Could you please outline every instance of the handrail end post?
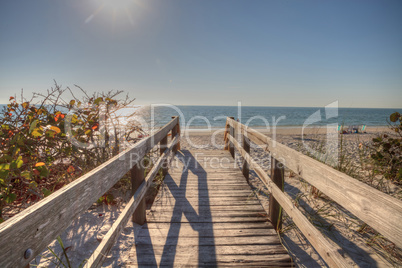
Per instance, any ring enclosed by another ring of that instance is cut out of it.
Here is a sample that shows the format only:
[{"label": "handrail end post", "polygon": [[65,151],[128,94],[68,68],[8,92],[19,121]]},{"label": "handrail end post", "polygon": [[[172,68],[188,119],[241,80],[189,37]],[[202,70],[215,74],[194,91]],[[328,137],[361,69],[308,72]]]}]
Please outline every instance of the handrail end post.
[{"label": "handrail end post", "polygon": [[[131,176],[132,190],[131,195],[133,196],[144,180],[145,179],[144,175],[143,160],[142,158],[131,170]],[[143,225],[146,221],[146,205],[145,198],[143,198],[135,211],[132,216],[132,221],[140,225]]]},{"label": "handrail end post", "polygon": [[174,139],[177,134],[179,135],[179,139],[178,139],[176,144],[174,144],[173,150],[172,150],[175,155],[177,151],[181,149],[180,142],[180,135],[181,137],[180,129],[180,125],[179,116],[172,116],[172,120],[173,119],[177,118],[177,124],[172,128],[171,133],[171,138]]},{"label": "handrail end post", "polygon": [[[269,203],[269,218],[274,227],[279,232],[282,228],[282,209],[278,202],[277,201],[273,196],[271,193]],[[283,192],[284,190],[284,165],[276,159],[275,158],[271,156],[271,179],[275,185],[277,185]]]}]

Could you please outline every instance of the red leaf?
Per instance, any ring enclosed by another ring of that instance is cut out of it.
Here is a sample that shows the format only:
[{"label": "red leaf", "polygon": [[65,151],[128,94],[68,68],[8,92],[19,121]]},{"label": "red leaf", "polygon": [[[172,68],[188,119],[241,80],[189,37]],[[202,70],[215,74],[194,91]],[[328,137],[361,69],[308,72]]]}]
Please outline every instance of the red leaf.
[{"label": "red leaf", "polygon": [[67,170],[68,173],[73,173],[75,170],[76,169],[72,166],[69,166]]}]

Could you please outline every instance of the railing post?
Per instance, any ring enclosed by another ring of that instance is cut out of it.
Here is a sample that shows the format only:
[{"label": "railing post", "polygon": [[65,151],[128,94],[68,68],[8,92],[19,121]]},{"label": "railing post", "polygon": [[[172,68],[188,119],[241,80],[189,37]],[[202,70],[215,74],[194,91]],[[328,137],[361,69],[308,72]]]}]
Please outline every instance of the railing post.
[{"label": "railing post", "polygon": [[[274,227],[277,231],[281,230],[282,226],[282,211],[281,207],[277,201],[276,201],[271,192],[270,196],[269,207],[269,217]],[[271,179],[283,192],[284,190],[283,186],[284,184],[284,165],[273,157],[271,155]]]},{"label": "railing post", "polygon": [[[234,159],[235,156],[234,153],[234,145],[233,143],[229,141],[229,149],[230,153]],[[231,125],[229,125],[229,133],[234,139],[235,137],[235,130],[233,126]],[[234,117],[230,117],[230,118],[234,120]]]},{"label": "railing post", "polygon": [[[160,142],[160,155],[162,155],[166,149],[167,147],[167,134]],[[162,167],[162,171],[164,177],[167,173],[168,169],[167,162],[168,164],[168,159],[166,158],[163,162]]]},{"label": "railing post", "polygon": [[[173,116],[172,119],[176,118],[176,117],[178,118],[177,125],[175,125],[172,129],[171,133],[171,137],[173,140],[178,133],[180,137],[180,128],[179,117],[177,116]],[[179,139],[176,144],[173,145],[172,153],[176,154],[177,150],[180,150],[180,139]]]},{"label": "railing post", "polygon": [[[242,169],[243,174],[247,181],[248,184],[249,182],[249,165],[247,161],[243,158],[243,162]],[[250,151],[250,141],[244,134],[246,133],[242,133],[242,138],[243,148],[249,155]]]},{"label": "railing post", "polygon": [[[133,196],[136,191],[140,186],[144,180],[144,176],[143,159],[140,160],[131,170],[131,176],[132,190],[131,195]],[[139,204],[132,217],[132,221],[140,225],[144,224],[146,220],[146,205],[145,198],[143,198]]]}]

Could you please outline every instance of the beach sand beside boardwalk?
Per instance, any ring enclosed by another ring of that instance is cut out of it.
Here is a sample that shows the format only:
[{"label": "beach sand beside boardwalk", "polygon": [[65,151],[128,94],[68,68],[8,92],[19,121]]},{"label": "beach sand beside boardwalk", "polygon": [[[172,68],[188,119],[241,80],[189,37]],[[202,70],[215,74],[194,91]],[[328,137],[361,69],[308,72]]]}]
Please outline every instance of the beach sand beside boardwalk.
[{"label": "beach sand beside boardwalk", "polygon": [[[312,197],[310,185],[287,170],[285,176],[285,192],[305,214],[312,218],[316,225],[330,240],[344,248],[344,256],[354,262],[360,267],[389,267],[393,265],[387,258],[387,254],[376,247],[367,246],[367,237],[359,232],[363,224],[362,222],[323,195],[318,198]],[[119,198],[118,204],[111,206],[93,206],[76,220],[61,236],[71,258],[73,266],[77,266],[95,250],[103,233],[108,230],[113,222],[125,206],[125,198]],[[292,222],[285,214],[284,219],[282,241],[298,267],[321,267],[326,265],[298,229],[294,227]],[[302,128],[298,127],[276,128],[276,141],[302,152],[305,144],[314,149],[314,144],[324,141],[327,136],[327,128],[307,128],[302,136]],[[223,130],[214,131],[193,130],[182,130],[181,149],[189,150],[193,149],[222,150],[224,145]],[[370,146],[370,141],[378,134],[390,131],[385,127],[367,127],[367,133],[338,135],[336,131],[331,133],[337,137],[344,146],[344,151],[347,156],[356,166],[360,165],[362,154],[361,145]],[[129,221],[110,253],[103,267],[124,267],[124,264],[129,257],[130,251],[135,242],[135,237],[141,227]],[[266,211],[269,207],[269,193],[255,173],[250,172],[250,185]],[[269,174],[270,161],[269,152],[257,147],[252,147],[251,156],[258,161]],[[401,192],[400,188],[388,182],[382,190],[396,197],[401,199]],[[51,261],[45,258],[52,259],[52,254],[47,251],[37,258],[41,266],[51,265]],[[272,138],[272,130],[256,129]],[[55,241],[51,246],[57,253],[62,251]],[[241,157],[236,153],[237,164],[241,165]],[[369,157],[368,151],[364,151],[364,157]]]}]

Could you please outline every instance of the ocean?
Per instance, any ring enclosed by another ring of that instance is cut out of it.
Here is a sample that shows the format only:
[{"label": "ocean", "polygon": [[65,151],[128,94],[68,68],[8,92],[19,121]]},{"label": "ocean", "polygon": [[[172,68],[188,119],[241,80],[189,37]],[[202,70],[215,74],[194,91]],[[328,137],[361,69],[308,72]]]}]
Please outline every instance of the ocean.
[{"label": "ocean", "polygon": [[383,109],[361,108],[332,108],[325,110],[325,108],[281,107],[260,107],[244,106],[240,107],[234,106],[175,106],[170,107],[158,106],[154,107],[148,106],[143,106],[137,111],[137,115],[149,123],[154,113],[154,121],[156,126],[162,126],[171,120],[171,116],[180,116],[181,123],[188,128],[204,128],[208,127],[215,128],[225,127],[226,116],[232,116],[237,120],[252,127],[259,128],[269,126],[293,127],[297,127],[305,125],[309,127],[324,126],[328,124],[333,124],[346,125],[387,126],[391,114],[396,111],[402,114],[402,109]]},{"label": "ocean", "polygon": [[[226,117],[231,116],[243,123],[251,127],[258,128],[278,126],[283,127],[299,127],[305,125],[308,127],[324,126],[330,124],[334,124],[345,125],[388,126],[389,116],[396,111],[402,114],[402,109],[364,108],[331,108],[326,110],[324,107],[310,108],[312,107],[279,107],[231,106],[154,106],[139,106],[122,111],[121,114],[130,114],[135,110],[137,119],[147,123],[150,127],[153,116],[154,120],[154,126],[159,127],[164,125],[171,120],[171,116],[179,116],[182,126],[198,129],[203,128],[221,128],[225,126]],[[0,108],[6,107],[3,103]]]}]

